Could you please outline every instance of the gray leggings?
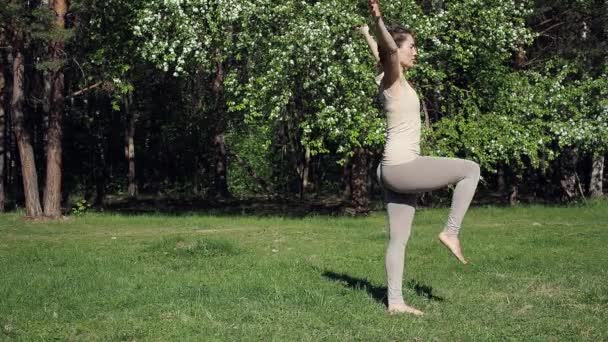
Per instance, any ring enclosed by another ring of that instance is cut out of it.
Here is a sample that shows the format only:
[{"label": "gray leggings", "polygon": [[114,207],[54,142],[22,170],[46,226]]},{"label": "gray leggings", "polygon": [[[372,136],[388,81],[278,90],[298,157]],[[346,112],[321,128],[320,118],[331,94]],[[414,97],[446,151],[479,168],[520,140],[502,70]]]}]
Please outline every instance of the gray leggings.
[{"label": "gray leggings", "polygon": [[388,304],[399,304],[404,303],[402,292],[402,283],[406,242],[408,241],[415,212],[416,194],[439,189],[451,184],[456,184],[452,200],[451,209],[444,230],[449,233],[455,235],[459,234],[461,223],[473,197],[480,177],[480,169],[477,163],[463,159],[428,157],[418,157],[414,160],[398,165],[379,165],[378,170],[378,178],[385,191],[389,221],[389,240],[385,260],[388,288]]}]

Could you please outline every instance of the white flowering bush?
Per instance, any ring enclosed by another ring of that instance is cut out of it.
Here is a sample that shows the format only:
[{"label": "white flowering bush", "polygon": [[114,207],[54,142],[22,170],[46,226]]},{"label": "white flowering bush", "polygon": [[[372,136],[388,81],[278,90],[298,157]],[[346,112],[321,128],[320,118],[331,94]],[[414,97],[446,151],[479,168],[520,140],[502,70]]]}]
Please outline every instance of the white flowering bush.
[{"label": "white flowering bush", "polygon": [[[366,7],[342,0],[316,2],[298,1],[221,1],[190,0],[186,1],[152,1],[138,15],[139,21],[133,32],[145,40],[140,52],[142,56],[166,71],[178,76],[191,70],[210,69],[216,60],[234,60],[225,83],[229,109],[244,112],[246,120],[251,124],[272,126],[289,119],[297,124],[301,143],[316,153],[335,152],[346,155],[358,146],[377,147],[383,143],[384,123],[374,98],[376,94],[373,63],[364,41],[353,28],[367,21]],[[402,23],[416,31],[421,45],[420,49],[421,65],[411,73],[422,94],[436,92],[448,102],[447,107],[463,99],[446,93],[456,82],[475,83],[480,70],[501,68],[514,49],[529,42],[532,36],[523,23],[527,8],[510,2],[468,0],[425,11],[414,2],[384,2],[383,6],[388,22]]]},{"label": "white flowering bush", "polygon": [[511,164],[515,170],[524,168],[526,160],[532,167],[538,167],[541,159],[550,161],[558,157],[561,151],[568,147],[575,147],[584,152],[606,151],[608,147],[608,122],[607,115],[608,82],[605,77],[576,79],[575,69],[567,67],[556,68],[548,66],[544,72],[527,71],[509,74],[493,97],[493,110],[480,112],[471,106],[467,107],[470,112],[468,116],[462,115],[455,118],[445,118],[436,124],[436,153],[442,155],[454,155],[456,151],[478,160],[491,170],[500,162]]},{"label": "white flowering bush", "polygon": [[[299,127],[302,144],[310,148],[312,153],[337,152],[346,156],[356,146],[372,146],[381,144],[383,137],[383,121],[374,102],[375,88],[373,81],[373,64],[366,46],[354,29],[363,19],[354,15],[356,8],[346,2],[334,1],[318,2],[314,4],[295,1],[286,5],[265,11],[269,25],[275,22],[273,18],[280,17],[280,30],[261,36],[250,35],[262,48],[249,49],[249,59],[246,67],[231,74],[230,85],[234,92],[229,104],[233,110],[247,110],[247,120],[253,123],[274,125],[278,122],[293,121]],[[258,23],[265,20],[258,17]]]},{"label": "white flowering bush", "polygon": [[[265,132],[272,132],[286,124],[302,146],[315,153],[334,153],[345,158],[359,145],[376,151],[384,142],[384,119],[375,98],[374,64],[364,40],[354,28],[369,20],[365,4],[341,0],[314,1],[292,0],[273,1],[265,0],[187,0],[179,1],[158,0],[147,2],[137,13],[133,32],[141,41],[138,53],[161,69],[178,77],[186,77],[193,72],[213,72],[217,62],[226,63],[225,97],[228,110],[243,115],[244,124]],[[536,167],[541,159],[554,159],[564,146],[576,146],[585,149],[603,148],[606,144],[606,92],[605,79],[578,77],[579,81],[572,83],[571,70],[548,66],[545,71],[514,71],[512,66],[515,55],[530,45],[536,36],[525,23],[533,5],[528,1],[465,0],[424,4],[413,1],[383,1],[382,6],[387,24],[403,24],[416,32],[419,49],[419,66],[408,73],[428,109],[431,127],[423,132],[423,150],[425,154],[470,157],[491,171],[499,163],[522,165],[527,162]],[[259,153],[270,153],[267,135]]]},{"label": "white flowering bush", "polygon": [[374,102],[373,65],[366,47],[354,28],[365,20],[357,14],[358,8],[344,1],[329,1],[310,3],[303,1],[163,1],[151,2],[138,14],[139,22],[133,32],[144,40],[141,55],[164,70],[178,76],[196,70],[212,70],[214,63],[219,60],[231,62],[227,78],[224,84],[230,110],[244,113],[246,122],[252,125],[264,125],[272,127],[287,120],[294,121],[301,144],[312,150],[312,154],[332,151],[347,155],[354,146],[382,144],[383,137],[383,121]]}]

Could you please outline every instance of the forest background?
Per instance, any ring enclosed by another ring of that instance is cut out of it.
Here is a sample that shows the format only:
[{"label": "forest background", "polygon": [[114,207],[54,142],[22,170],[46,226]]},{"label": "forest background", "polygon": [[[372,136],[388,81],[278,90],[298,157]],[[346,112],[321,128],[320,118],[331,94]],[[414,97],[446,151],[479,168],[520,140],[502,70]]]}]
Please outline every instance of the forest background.
[{"label": "forest background", "polygon": [[[171,0],[58,0],[34,1],[0,0],[0,209],[25,208],[27,217],[59,217],[68,212],[81,213],[91,207],[168,209],[221,208],[253,203],[291,204],[303,210],[325,210],[367,214],[382,193],[374,178],[384,142],[385,120],[376,98],[375,63],[358,28],[369,21],[365,1],[315,0]],[[605,196],[608,130],[608,0],[561,1],[425,0],[421,1],[384,1],[382,5],[388,24],[402,24],[416,31],[420,64],[408,74],[421,97],[423,126],[422,152],[426,155],[468,158],[481,164],[483,176],[476,203],[565,202]],[[420,204],[430,206],[448,204],[448,191],[422,195]]]}]

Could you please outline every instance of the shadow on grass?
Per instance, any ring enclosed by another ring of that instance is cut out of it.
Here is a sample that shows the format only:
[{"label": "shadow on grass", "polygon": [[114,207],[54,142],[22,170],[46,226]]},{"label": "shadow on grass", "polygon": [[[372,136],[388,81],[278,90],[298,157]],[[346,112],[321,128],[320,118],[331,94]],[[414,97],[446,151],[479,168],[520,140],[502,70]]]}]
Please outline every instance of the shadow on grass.
[{"label": "shadow on grass", "polygon": [[350,276],[346,274],[341,274],[330,271],[326,271],[321,275],[330,280],[339,282],[343,282],[346,287],[356,290],[365,290],[372,298],[378,302],[388,306],[386,295],[387,291],[387,287],[383,286],[376,286],[372,284],[366,279],[357,278]]},{"label": "shadow on grass", "polygon": [[[330,271],[325,271],[322,276],[330,280],[341,282],[344,282],[346,287],[356,290],[364,290],[375,300],[383,305],[388,306],[386,294],[387,292],[387,287],[374,285],[366,279],[356,278],[346,274],[341,274]],[[417,295],[432,301],[444,301],[444,298],[433,294],[433,290],[432,286],[421,284],[415,280],[411,280],[405,285],[409,288],[413,289]]]},{"label": "shadow on grass", "polygon": [[428,285],[422,284],[417,281],[412,279],[413,280],[408,281],[406,286],[414,290],[418,296],[420,296],[424,297],[428,300],[433,301],[437,301],[439,302],[444,301],[444,298],[433,294],[433,287]]}]

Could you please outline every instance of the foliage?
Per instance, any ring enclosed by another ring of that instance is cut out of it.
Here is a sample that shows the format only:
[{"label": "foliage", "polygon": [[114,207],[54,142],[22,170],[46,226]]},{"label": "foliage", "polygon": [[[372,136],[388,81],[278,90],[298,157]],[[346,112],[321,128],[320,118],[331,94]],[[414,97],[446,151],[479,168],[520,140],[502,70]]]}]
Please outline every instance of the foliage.
[{"label": "foliage", "polygon": [[[357,145],[374,149],[383,143],[383,121],[374,98],[373,67],[366,45],[353,28],[366,21],[365,11],[355,4],[343,1],[310,2],[284,1],[278,4],[270,2],[241,2],[237,6],[229,2],[192,1],[150,2],[140,15],[139,24],[134,27],[135,34],[146,39],[141,55],[167,71],[172,70],[175,75],[182,73],[186,65],[194,69],[211,65],[214,58],[244,61],[231,70],[226,83],[229,108],[234,111],[243,111],[247,124],[272,128],[279,122],[292,122],[302,146],[310,148],[313,153],[337,153],[347,157]],[[468,94],[497,80],[479,78],[500,70],[503,74],[513,50],[529,43],[533,36],[525,26],[525,15],[530,11],[523,4],[517,5],[513,2],[470,1],[447,4],[446,8],[437,8],[425,13],[413,2],[391,2],[386,7],[387,16],[397,22],[409,23],[426,45],[421,48],[421,66],[411,74],[423,93],[436,92],[439,98],[446,97],[441,106],[452,117],[468,115],[457,109],[464,103],[476,103]],[[468,88],[456,93],[462,83]],[[213,55],[219,49],[221,56]]]},{"label": "foliage", "polygon": [[[74,189],[82,189],[76,183],[96,184],[94,178],[104,177],[108,189],[120,188],[125,168],[122,147],[124,121],[120,114],[125,95],[133,95],[132,113],[137,116],[135,140],[138,176],[141,188],[151,192],[184,189],[200,196],[210,193],[214,169],[214,135],[224,133],[228,146],[230,188],[238,193],[254,193],[260,190],[248,167],[275,190],[292,191],[308,151],[317,188],[328,181],[345,182],[354,150],[369,151],[377,161],[385,138],[385,121],[377,99],[376,65],[357,26],[370,21],[364,0],[145,0],[75,0],[71,2],[66,31],[48,30],[54,16],[38,2],[4,2],[0,9],[0,33],[7,42],[13,31],[24,31],[28,59],[40,70],[51,70],[69,61],[65,76],[71,92],[97,84],[98,89],[67,100],[66,145],[66,179]],[[467,158],[478,161],[487,173],[506,165],[515,176],[552,167],[564,150],[573,148],[585,155],[603,155],[608,147],[607,6],[595,0],[570,1],[521,0],[403,1],[382,0],[382,9],[388,24],[403,24],[416,32],[420,62],[408,75],[424,104],[423,154]],[[63,61],[47,61],[46,42],[60,35],[69,38]],[[35,108],[38,95],[29,92],[28,104]],[[222,84],[214,84],[219,69],[225,72]],[[28,81],[32,88],[42,88],[34,76]]]},{"label": "foliage", "polygon": [[91,207],[92,205],[84,199],[79,199],[81,200],[76,201],[73,206],[71,210],[71,214],[77,216],[81,216],[85,214]]}]

